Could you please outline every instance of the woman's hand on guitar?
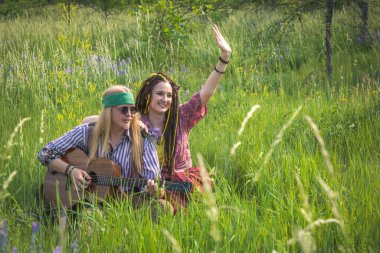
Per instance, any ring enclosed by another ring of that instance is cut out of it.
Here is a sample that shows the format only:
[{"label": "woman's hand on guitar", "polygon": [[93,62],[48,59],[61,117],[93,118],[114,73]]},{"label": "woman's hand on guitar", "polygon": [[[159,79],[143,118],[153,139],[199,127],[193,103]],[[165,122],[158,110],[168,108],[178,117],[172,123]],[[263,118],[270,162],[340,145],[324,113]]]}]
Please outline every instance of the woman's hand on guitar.
[{"label": "woman's hand on guitar", "polygon": [[75,184],[83,188],[83,189],[87,188],[90,184],[91,182],[91,178],[87,173],[87,172],[78,168],[74,168],[70,173],[70,176],[73,181],[75,181]]},{"label": "woman's hand on guitar", "polygon": [[157,192],[158,187],[157,184],[155,184],[154,180],[148,179],[147,181],[147,185],[145,187],[146,190],[150,196],[152,196],[156,194]]},{"label": "woman's hand on guitar", "polygon": [[82,125],[84,123],[95,123],[99,120],[99,116],[97,115],[93,115],[85,117],[82,121]]},{"label": "woman's hand on guitar", "polygon": [[141,121],[139,121],[139,125],[141,130],[142,131],[146,133],[149,133],[148,127]]}]

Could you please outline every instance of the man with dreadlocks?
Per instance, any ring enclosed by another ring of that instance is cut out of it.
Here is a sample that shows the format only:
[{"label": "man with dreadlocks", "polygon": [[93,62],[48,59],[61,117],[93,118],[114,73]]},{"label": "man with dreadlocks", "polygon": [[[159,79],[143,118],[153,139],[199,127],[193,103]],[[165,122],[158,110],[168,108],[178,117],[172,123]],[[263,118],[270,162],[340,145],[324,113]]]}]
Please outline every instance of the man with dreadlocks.
[{"label": "man with dreadlocks", "polygon": [[[155,141],[158,155],[161,167],[161,177],[165,180],[184,182],[191,181],[196,188],[203,192],[200,169],[192,166],[189,145],[189,131],[207,114],[207,104],[210,98],[214,93],[226,69],[232,51],[229,45],[220,32],[217,26],[213,24],[212,29],[216,42],[221,52],[217,63],[210,75],[202,87],[200,91],[193,95],[186,103],[179,105],[178,86],[170,77],[162,72],[154,73],[143,82],[137,97],[136,106],[142,115],[141,119],[148,129]],[[165,195],[172,204],[174,213],[181,207],[186,207],[189,201],[187,194],[167,191]]]}]

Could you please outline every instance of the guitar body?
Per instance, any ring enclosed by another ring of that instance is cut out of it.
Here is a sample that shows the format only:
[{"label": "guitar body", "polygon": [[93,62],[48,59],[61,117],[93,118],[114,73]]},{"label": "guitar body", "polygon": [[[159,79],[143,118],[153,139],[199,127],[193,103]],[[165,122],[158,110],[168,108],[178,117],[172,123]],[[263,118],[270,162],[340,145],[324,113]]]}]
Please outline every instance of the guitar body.
[{"label": "guitar body", "polygon": [[[74,181],[68,180],[68,177],[60,173],[52,173],[47,171],[44,182],[43,192],[46,202],[56,208],[59,204],[66,208],[71,208],[79,202],[86,200],[89,201],[95,196],[99,204],[101,202],[109,195],[113,195],[118,187],[101,185],[93,183],[84,190],[78,190],[82,188],[74,183]],[[82,150],[75,148],[76,149],[71,149],[61,158],[66,162],[78,168],[86,171],[90,176],[121,177],[121,172],[120,167],[115,163],[108,159],[101,158],[92,160],[89,164],[89,158]]]}]

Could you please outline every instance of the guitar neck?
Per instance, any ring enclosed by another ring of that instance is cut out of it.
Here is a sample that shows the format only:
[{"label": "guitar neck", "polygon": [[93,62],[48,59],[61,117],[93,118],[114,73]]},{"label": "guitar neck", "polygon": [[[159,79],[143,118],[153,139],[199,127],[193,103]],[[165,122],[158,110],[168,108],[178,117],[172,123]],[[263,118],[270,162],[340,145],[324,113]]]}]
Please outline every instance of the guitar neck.
[{"label": "guitar neck", "polygon": [[[126,178],[106,176],[93,176],[92,178],[92,182],[98,185],[105,186],[109,186],[127,188],[136,188],[134,187],[140,188],[144,187],[147,183],[147,179],[133,178]],[[169,190],[184,192],[190,192],[192,186],[192,182],[181,182],[159,181],[159,185],[160,187],[164,187]]]}]

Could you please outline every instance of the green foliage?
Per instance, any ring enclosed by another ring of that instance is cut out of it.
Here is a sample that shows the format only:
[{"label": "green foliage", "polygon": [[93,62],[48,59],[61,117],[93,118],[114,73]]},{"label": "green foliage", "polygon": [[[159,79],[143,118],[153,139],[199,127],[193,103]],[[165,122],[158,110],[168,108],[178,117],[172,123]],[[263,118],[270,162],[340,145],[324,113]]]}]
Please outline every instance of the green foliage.
[{"label": "green foliage", "polygon": [[23,13],[23,11],[27,10],[31,8],[42,8],[45,4],[46,6],[47,2],[42,2],[38,0],[3,0],[0,4],[0,17],[11,18],[17,17],[19,15]]},{"label": "green foliage", "polygon": [[17,2],[16,1],[8,0],[9,1],[4,1],[4,3],[0,4],[0,14],[1,16],[12,17],[16,16],[21,10]]},{"label": "green foliage", "polygon": [[199,0],[191,1],[182,1],[160,0],[153,4],[144,4],[140,5],[137,15],[140,15],[145,18],[145,27],[151,27],[150,32],[152,36],[157,38],[164,46],[169,46],[170,43],[182,41],[188,37],[192,29],[192,20],[196,17],[202,16],[209,12],[213,9],[212,1]]},{"label": "green foliage", "polygon": [[66,3],[62,3],[58,4],[62,10],[63,14],[62,15],[64,20],[69,24],[71,23],[71,19],[76,15],[76,10],[77,12],[78,6],[73,2],[69,1]]},{"label": "green foliage", "polygon": [[121,12],[127,5],[128,0],[78,0],[77,3],[83,6],[89,7],[97,11],[107,19],[111,16]]}]

